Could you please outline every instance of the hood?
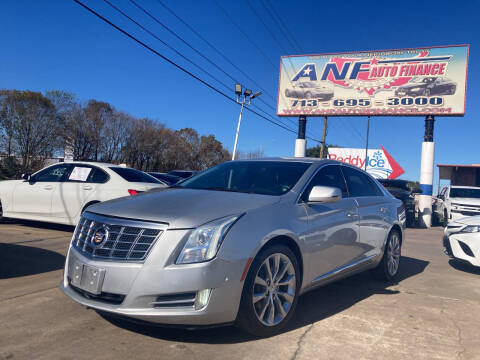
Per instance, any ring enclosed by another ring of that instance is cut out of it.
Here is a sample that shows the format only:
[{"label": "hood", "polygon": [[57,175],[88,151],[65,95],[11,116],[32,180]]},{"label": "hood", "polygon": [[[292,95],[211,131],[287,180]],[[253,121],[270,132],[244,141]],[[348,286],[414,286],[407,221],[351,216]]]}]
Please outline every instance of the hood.
[{"label": "hood", "polygon": [[480,225],[480,216],[471,216],[467,217],[461,218],[455,221],[454,223],[465,225]]},{"label": "hood", "polygon": [[152,189],[163,188],[167,187],[167,185],[154,183],[138,182],[128,182],[128,188],[140,191],[147,191]]},{"label": "hood", "polygon": [[480,206],[480,198],[468,198],[454,197],[454,198],[450,197],[451,203],[465,205],[473,205]]},{"label": "hood", "polygon": [[424,83],[411,83],[399,87],[398,89],[404,89],[419,88],[423,88],[427,85]]},{"label": "hood", "polygon": [[133,196],[121,198],[89,206],[89,212],[111,216],[142,220],[168,223],[170,229],[193,228],[208,222],[225,216],[239,214],[266,205],[275,203],[280,201],[280,197],[275,196],[205,190],[174,188],[167,188],[163,189],[155,189],[148,192]]}]

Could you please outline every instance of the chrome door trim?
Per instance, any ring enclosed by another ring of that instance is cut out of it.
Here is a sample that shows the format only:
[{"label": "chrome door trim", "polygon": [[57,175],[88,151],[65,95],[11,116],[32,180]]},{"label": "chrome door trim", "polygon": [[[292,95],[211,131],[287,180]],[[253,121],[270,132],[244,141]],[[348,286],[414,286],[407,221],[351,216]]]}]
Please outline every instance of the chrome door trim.
[{"label": "chrome door trim", "polygon": [[356,261],[352,263],[333,270],[322,275],[318,276],[312,280],[312,283],[319,281],[324,279],[342,272],[346,270],[361,264],[368,261],[372,258],[378,256],[375,254],[371,255],[366,258]]}]

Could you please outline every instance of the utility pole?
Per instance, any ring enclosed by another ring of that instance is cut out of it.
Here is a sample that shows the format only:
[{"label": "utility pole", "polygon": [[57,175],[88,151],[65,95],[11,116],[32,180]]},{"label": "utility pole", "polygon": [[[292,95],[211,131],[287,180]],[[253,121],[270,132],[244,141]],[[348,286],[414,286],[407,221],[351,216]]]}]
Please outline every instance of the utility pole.
[{"label": "utility pole", "polygon": [[299,116],[298,138],[296,139],[295,148],[295,157],[305,157],[306,149],[306,120],[307,120],[305,115],[303,115]]},{"label": "utility pole", "polygon": [[326,158],[325,147],[326,136],[327,128],[327,124],[328,120],[327,116],[324,117],[323,126],[323,130],[322,135],[320,152],[319,157],[322,158]]},{"label": "utility pole", "polygon": [[366,141],[365,158],[365,169],[363,170],[367,171],[368,159],[368,155],[369,139],[369,135],[370,121],[370,117],[368,114],[367,121],[367,126]]}]

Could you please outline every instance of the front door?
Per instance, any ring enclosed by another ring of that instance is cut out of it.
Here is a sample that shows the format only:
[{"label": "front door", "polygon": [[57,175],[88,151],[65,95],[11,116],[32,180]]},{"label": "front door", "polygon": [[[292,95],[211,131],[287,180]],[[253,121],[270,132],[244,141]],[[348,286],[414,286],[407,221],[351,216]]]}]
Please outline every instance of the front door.
[{"label": "front door", "polygon": [[[359,257],[363,249],[359,247],[359,222],[357,205],[354,199],[348,197],[347,188],[339,165],[324,165],[317,173],[306,188],[301,198],[307,211],[308,219],[308,233],[305,239],[308,250],[306,254],[310,259],[311,269],[307,269],[310,281],[320,280],[332,272],[352,263],[355,258]],[[308,196],[313,186],[327,186],[340,188],[342,192],[342,199],[334,203],[308,203]]]},{"label": "front door", "polygon": [[38,172],[31,177],[30,181],[25,181],[21,182],[15,187],[13,197],[13,211],[18,214],[27,216],[31,218],[42,218],[51,216],[52,200],[53,193],[57,190],[60,183],[66,175],[69,169],[69,164],[60,164],[49,167]]}]

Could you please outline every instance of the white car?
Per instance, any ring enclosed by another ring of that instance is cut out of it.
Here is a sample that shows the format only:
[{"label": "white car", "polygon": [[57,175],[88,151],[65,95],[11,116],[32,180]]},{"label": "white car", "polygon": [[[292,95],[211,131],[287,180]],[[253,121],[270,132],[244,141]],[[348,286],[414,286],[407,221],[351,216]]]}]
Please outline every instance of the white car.
[{"label": "white car", "polygon": [[25,219],[72,225],[76,225],[83,211],[92,204],[121,197],[132,195],[158,187],[167,187],[166,184],[141,171],[121,166],[105,163],[75,162],[68,162],[51,165],[33,174],[24,174],[23,180],[10,180],[0,181],[0,206],[1,216],[9,218]]},{"label": "white car", "polygon": [[474,266],[480,267],[480,216],[473,216],[471,217],[465,217],[453,222],[450,222],[444,231],[443,245],[444,245],[444,253],[454,259],[468,262],[469,263]]},{"label": "white car", "polygon": [[450,220],[456,221],[455,220],[468,216],[473,216],[480,215],[480,187],[464,186],[445,186],[440,192],[433,206],[434,215],[439,223],[442,223],[445,227]]}]

